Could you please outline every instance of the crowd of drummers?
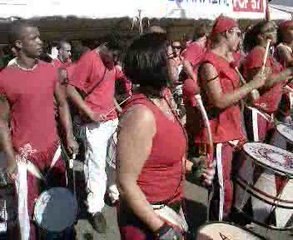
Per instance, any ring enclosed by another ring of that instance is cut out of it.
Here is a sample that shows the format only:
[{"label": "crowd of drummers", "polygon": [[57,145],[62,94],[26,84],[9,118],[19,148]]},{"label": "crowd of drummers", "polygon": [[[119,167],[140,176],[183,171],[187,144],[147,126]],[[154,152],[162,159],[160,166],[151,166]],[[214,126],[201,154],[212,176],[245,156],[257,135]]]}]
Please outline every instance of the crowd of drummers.
[{"label": "crowd of drummers", "polygon": [[[56,58],[44,58],[42,41],[38,28],[27,21],[14,21],[8,31],[9,45],[15,57],[0,72],[0,144],[8,166],[4,169],[8,182],[15,184],[15,197],[17,204],[17,223],[11,239],[33,240],[42,239],[35,217],[35,204],[43,190],[67,185],[68,159],[78,157],[83,159],[86,190],[87,194],[86,203],[89,221],[97,232],[104,233],[108,226],[103,212],[105,193],[117,209],[117,220],[122,240],[171,240],[192,238],[192,229],[188,229],[182,207],[184,195],[183,188],[185,177],[190,176],[212,193],[209,205],[209,221],[236,222],[233,205],[235,196],[233,178],[237,173],[236,164],[243,155],[243,145],[248,142],[258,142],[272,144],[272,139],[276,132],[276,122],[292,127],[293,82],[293,21],[261,21],[250,26],[244,32],[235,20],[221,15],[211,24],[202,23],[193,40],[185,42],[168,40],[168,32],[158,26],[152,26],[143,34],[132,40],[126,50],[121,48],[117,40],[105,41],[93,49],[86,49],[77,61],[71,61],[71,43],[61,40],[57,47],[58,53]],[[285,148],[292,151],[292,145],[288,144]]]}]

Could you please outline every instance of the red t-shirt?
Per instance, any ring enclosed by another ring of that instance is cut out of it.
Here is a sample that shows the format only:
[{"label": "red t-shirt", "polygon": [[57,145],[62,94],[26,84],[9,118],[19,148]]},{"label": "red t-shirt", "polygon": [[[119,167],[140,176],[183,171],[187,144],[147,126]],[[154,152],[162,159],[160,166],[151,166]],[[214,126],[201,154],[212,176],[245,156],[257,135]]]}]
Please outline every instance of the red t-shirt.
[{"label": "red t-shirt", "polygon": [[[95,112],[106,115],[106,120],[109,120],[117,118],[117,114],[115,108],[113,98],[114,100],[115,84],[116,80],[125,78],[123,73],[115,67],[113,69],[109,69],[105,67],[99,54],[96,50],[92,50],[82,55],[82,56],[74,68],[73,72],[69,78],[69,84],[81,90],[86,93],[91,92],[85,99],[86,104]],[[93,92],[91,90],[94,88]]]},{"label": "red t-shirt", "polygon": [[37,66],[33,71],[24,71],[14,66],[5,68],[0,74],[0,93],[6,96],[9,102],[11,118],[10,124],[11,128],[12,141],[15,151],[26,144],[30,144],[34,150],[45,151],[58,139],[57,135],[54,106],[54,95],[57,79],[57,71],[51,64],[40,61]]},{"label": "red t-shirt", "polygon": [[[269,89],[261,89],[259,90],[261,97],[253,103],[255,107],[267,113],[274,113],[278,108],[280,101],[281,101],[282,91],[284,84],[283,82],[276,84]],[[255,47],[247,56],[244,61],[243,66],[243,75],[246,80],[249,81],[248,76],[248,72],[254,69],[262,68],[264,53],[265,55],[265,49],[261,47]],[[269,67],[272,71],[272,74],[279,74],[282,70],[282,66],[271,56],[269,56],[265,66]]]},{"label": "red t-shirt", "polygon": [[198,65],[203,58],[206,51],[206,49],[200,46],[198,43],[194,42],[195,43],[190,44],[187,48],[183,53],[182,56],[192,64],[192,66],[196,67],[196,65]]},{"label": "red t-shirt", "polygon": [[[245,138],[244,135],[241,124],[241,112],[240,107],[238,103],[232,105],[224,109],[218,109],[210,103],[210,96],[204,91],[205,87],[203,86],[200,88],[202,89],[201,93],[203,102],[209,116],[209,121],[213,137],[213,141],[216,143],[223,142],[227,142],[233,140],[240,140]],[[207,52],[203,60],[203,63],[211,63],[217,71],[223,94],[229,93],[240,87],[240,80],[238,75],[235,70],[231,67],[229,62],[217,55],[212,52]],[[205,127],[204,123],[201,117],[200,123],[195,126],[197,128],[195,131],[195,142],[198,143],[205,142],[203,143],[208,143],[207,131]]]},{"label": "red t-shirt", "polygon": [[59,61],[61,60],[57,58],[55,59],[50,63],[57,68],[65,68],[69,66],[71,66],[69,65],[73,62],[70,60],[69,60],[66,62]]},{"label": "red t-shirt", "polygon": [[142,94],[134,94],[126,104],[124,111],[125,112],[134,105],[143,105],[150,109],[154,115],[156,123],[156,132],[152,142],[152,148],[149,156],[144,165],[138,178],[137,183],[150,203],[168,202],[169,203],[175,202],[181,200],[183,193],[183,189],[184,171],[182,165],[182,160],[186,153],[187,142],[185,137],[184,130],[178,121],[172,122],[174,121],[168,119],[161,110],[146,97]]}]

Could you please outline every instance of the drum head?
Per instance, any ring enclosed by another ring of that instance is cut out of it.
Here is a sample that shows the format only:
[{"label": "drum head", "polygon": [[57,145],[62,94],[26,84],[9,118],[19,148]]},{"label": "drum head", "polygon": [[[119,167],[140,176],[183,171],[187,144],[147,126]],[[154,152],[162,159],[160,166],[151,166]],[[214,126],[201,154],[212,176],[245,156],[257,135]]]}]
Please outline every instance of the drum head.
[{"label": "drum head", "polygon": [[252,158],[253,158],[256,163],[267,167],[268,168],[281,173],[288,176],[293,176],[293,155],[292,153],[277,147],[270,145],[262,143],[246,143],[243,147],[244,151]]},{"label": "drum head", "polygon": [[258,240],[262,239],[260,238],[254,234],[246,230],[228,223],[220,222],[216,222],[218,223],[210,223],[205,225],[199,229],[197,236],[197,240],[221,240],[225,239],[242,240]]},{"label": "drum head", "polygon": [[278,124],[276,127],[277,131],[284,137],[289,141],[292,143],[293,143],[293,127],[285,124]]},{"label": "drum head", "polygon": [[52,188],[42,193],[37,200],[34,210],[34,218],[36,222],[41,228],[51,232],[60,232],[73,225],[76,219],[78,206],[76,199],[70,191],[66,188],[56,187],[57,188]]}]

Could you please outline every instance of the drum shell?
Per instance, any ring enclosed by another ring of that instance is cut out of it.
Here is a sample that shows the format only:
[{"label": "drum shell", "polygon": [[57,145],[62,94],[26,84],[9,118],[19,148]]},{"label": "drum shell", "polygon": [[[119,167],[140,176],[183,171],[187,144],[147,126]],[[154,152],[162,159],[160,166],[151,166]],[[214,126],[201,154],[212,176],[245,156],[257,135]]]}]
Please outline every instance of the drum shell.
[{"label": "drum shell", "polygon": [[199,228],[197,235],[197,240],[208,240],[212,239],[217,240],[227,239],[240,240],[246,239],[247,240],[258,240],[263,239],[263,238],[250,231],[237,226],[230,223],[220,222],[211,222],[209,223],[204,225]]},{"label": "drum shell", "polygon": [[34,219],[36,223],[44,232],[49,233],[61,233],[66,230],[71,228],[75,222],[77,216],[78,206],[77,201],[75,197],[67,188],[57,187],[53,187],[48,190],[43,192],[39,197],[36,202],[34,210]]},{"label": "drum shell", "polygon": [[[291,224],[293,213],[293,179],[283,174],[257,162],[245,152],[243,152],[242,156],[239,160],[239,168],[235,180],[235,190],[234,207],[245,214],[253,221],[259,224],[279,229],[285,229],[292,228]],[[270,222],[273,216],[275,218],[274,223]]]},{"label": "drum shell", "polygon": [[293,127],[286,126],[285,124],[280,123],[275,126],[275,130],[270,142],[273,146],[277,146],[278,147],[292,152],[293,148]]}]

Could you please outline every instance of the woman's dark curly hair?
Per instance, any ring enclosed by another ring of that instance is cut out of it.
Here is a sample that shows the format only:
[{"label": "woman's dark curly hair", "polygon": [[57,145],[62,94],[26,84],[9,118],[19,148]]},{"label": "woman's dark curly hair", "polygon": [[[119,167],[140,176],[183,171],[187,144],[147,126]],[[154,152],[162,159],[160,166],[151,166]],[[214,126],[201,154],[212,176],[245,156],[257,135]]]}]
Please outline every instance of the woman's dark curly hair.
[{"label": "woman's dark curly hair", "polygon": [[141,89],[148,89],[150,92],[143,92],[146,94],[154,95],[159,97],[161,90],[167,86],[170,82],[168,72],[167,42],[167,38],[166,34],[162,33],[147,33],[134,40],[128,49],[125,56],[123,63],[123,68],[125,75],[129,78],[131,82],[135,84],[139,84]]},{"label": "woman's dark curly hair", "polygon": [[269,21],[262,21],[249,28],[245,35],[243,43],[244,50],[245,52],[249,52],[251,50],[256,46],[259,44],[257,35],[258,36],[261,33],[263,28],[268,22]]}]

